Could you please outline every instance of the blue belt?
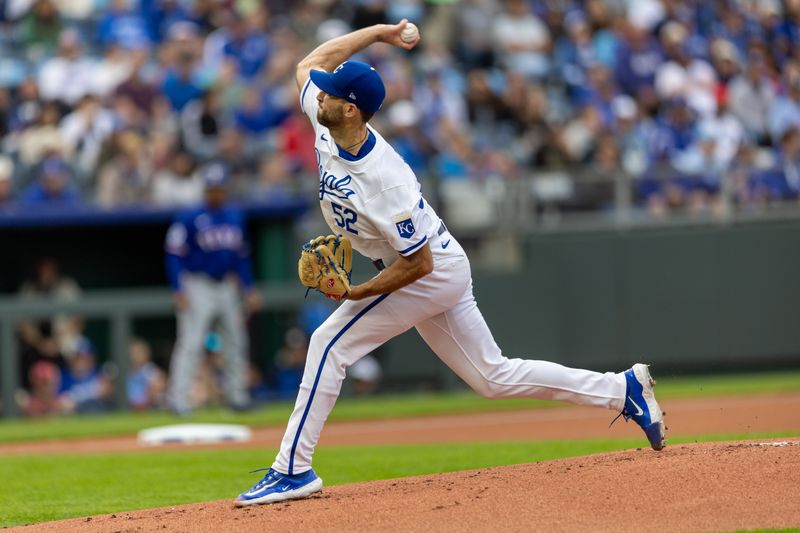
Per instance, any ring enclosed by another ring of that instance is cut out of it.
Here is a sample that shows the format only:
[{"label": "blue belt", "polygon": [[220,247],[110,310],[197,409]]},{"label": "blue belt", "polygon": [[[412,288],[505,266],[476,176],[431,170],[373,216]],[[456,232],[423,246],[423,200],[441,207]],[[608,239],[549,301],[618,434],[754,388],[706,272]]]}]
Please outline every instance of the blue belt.
[{"label": "blue belt", "polygon": [[[378,271],[383,271],[386,267],[382,259],[372,260],[373,264]],[[443,221],[440,221],[440,225],[437,231],[437,235],[440,236],[444,233],[448,231]]]},{"label": "blue belt", "polygon": [[228,276],[231,272],[227,272],[220,277],[217,276],[205,271],[198,270],[196,271],[186,269],[190,274],[200,276],[208,280],[216,282],[223,282]]}]

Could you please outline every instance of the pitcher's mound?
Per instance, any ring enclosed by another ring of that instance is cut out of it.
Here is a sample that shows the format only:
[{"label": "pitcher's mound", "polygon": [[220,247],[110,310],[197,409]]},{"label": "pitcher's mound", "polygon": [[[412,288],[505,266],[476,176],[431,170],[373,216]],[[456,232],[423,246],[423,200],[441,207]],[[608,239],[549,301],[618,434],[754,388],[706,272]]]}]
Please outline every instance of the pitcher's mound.
[{"label": "pitcher's mound", "polygon": [[517,531],[579,531],[640,532],[733,531],[743,529],[800,526],[800,439],[785,441],[762,441],[679,445],[657,452],[645,449],[546,462],[330,487],[310,499],[237,510],[229,500],[77,519],[29,526],[25,531],[89,532],[126,531],[170,531],[193,532],[222,531],[251,532],[276,531]]}]

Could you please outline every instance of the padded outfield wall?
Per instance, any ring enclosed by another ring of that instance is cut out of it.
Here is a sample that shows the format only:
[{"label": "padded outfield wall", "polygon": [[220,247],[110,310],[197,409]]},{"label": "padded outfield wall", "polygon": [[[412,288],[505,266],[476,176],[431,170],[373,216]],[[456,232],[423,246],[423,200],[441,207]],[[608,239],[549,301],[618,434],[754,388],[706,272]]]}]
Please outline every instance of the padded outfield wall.
[{"label": "padded outfield wall", "polygon": [[[508,356],[546,359],[599,370],[622,369],[638,359],[655,363],[661,371],[713,371],[800,366],[800,219],[719,225],[543,232],[526,237],[521,269],[499,272],[475,270],[475,291],[481,308],[501,347]],[[153,213],[145,217],[113,221],[78,220],[55,229],[38,222],[3,226],[0,241],[6,253],[1,266],[3,293],[18,287],[23,274],[41,254],[54,255],[85,289],[165,286],[162,238],[171,217],[168,213]],[[294,283],[296,254],[301,238],[292,232],[291,218],[304,211],[300,206],[254,212],[250,229],[254,244],[254,258],[261,281]],[[389,385],[402,386],[449,386],[457,381],[412,332],[392,341],[381,353]],[[266,314],[252,330],[267,353],[274,351],[291,319],[283,314]],[[171,315],[141,330],[162,334],[166,343],[174,327]],[[367,261],[357,261],[355,280],[371,275],[372,268]],[[298,286],[298,306],[305,292]],[[94,334],[104,337],[100,327],[94,328]],[[272,355],[264,353],[266,366]]]},{"label": "padded outfield wall", "polygon": [[[661,372],[686,371],[713,371],[800,366],[800,220],[783,220],[716,225],[538,233],[526,239],[523,270],[498,273],[474,271],[476,299],[506,356],[545,359],[598,370],[619,370],[639,360],[656,364]],[[391,346],[389,371],[410,372],[421,366],[441,367],[424,356],[427,352],[416,334],[406,334]]]}]

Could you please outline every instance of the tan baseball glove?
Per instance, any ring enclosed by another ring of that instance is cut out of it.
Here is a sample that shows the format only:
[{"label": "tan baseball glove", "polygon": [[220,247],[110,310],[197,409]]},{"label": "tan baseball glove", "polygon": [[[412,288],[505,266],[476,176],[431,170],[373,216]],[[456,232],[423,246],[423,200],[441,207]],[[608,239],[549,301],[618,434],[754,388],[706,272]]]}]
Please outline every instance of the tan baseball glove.
[{"label": "tan baseball glove", "polygon": [[350,277],[352,266],[352,245],[346,236],[329,235],[315,238],[303,245],[298,265],[298,273],[300,281],[304,286],[318,290],[330,298],[340,300],[346,297],[350,292]]}]

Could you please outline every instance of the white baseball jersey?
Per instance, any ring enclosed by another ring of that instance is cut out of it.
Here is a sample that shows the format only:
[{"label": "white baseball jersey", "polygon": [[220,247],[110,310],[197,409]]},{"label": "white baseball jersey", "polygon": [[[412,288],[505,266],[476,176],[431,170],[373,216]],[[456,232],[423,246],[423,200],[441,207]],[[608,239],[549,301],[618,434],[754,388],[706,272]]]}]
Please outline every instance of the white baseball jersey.
[{"label": "white baseball jersey", "polygon": [[310,470],[313,453],[325,422],[339,395],[346,368],[385,342],[413,327],[436,355],[478,393],[487,397],[523,397],[564,400],[574,403],[620,410],[624,404],[626,387],[624,375],[569,368],[545,361],[506,358],[494,340],[474,299],[469,261],[456,239],[447,232],[435,212],[422,197],[419,185],[412,171],[378,133],[369,128],[370,139],[355,157],[338,149],[327,129],[317,123],[318,89],[310,79],[301,91],[301,106],[314,125],[316,137],[315,147],[319,163],[321,208],[326,221],[333,231],[348,235],[357,251],[375,260],[379,259],[388,265],[400,255],[409,255],[429,242],[434,258],[433,272],[391,293],[356,301],[345,300],[310,338],[304,373],[294,408],[273,467],[277,472],[292,475]]},{"label": "white baseball jersey", "polygon": [[430,242],[435,263],[443,258],[463,255],[463,250],[456,244],[451,246],[447,236],[438,239],[442,223],[435,211],[422,196],[421,187],[412,170],[380,134],[368,126],[368,139],[356,157],[336,146],[328,128],[317,122],[319,88],[309,79],[301,92],[301,107],[313,124],[315,132],[315,148],[320,178],[319,199],[324,219],[333,232],[347,236],[356,251],[373,260],[382,260],[387,267],[400,255],[408,256]]}]

